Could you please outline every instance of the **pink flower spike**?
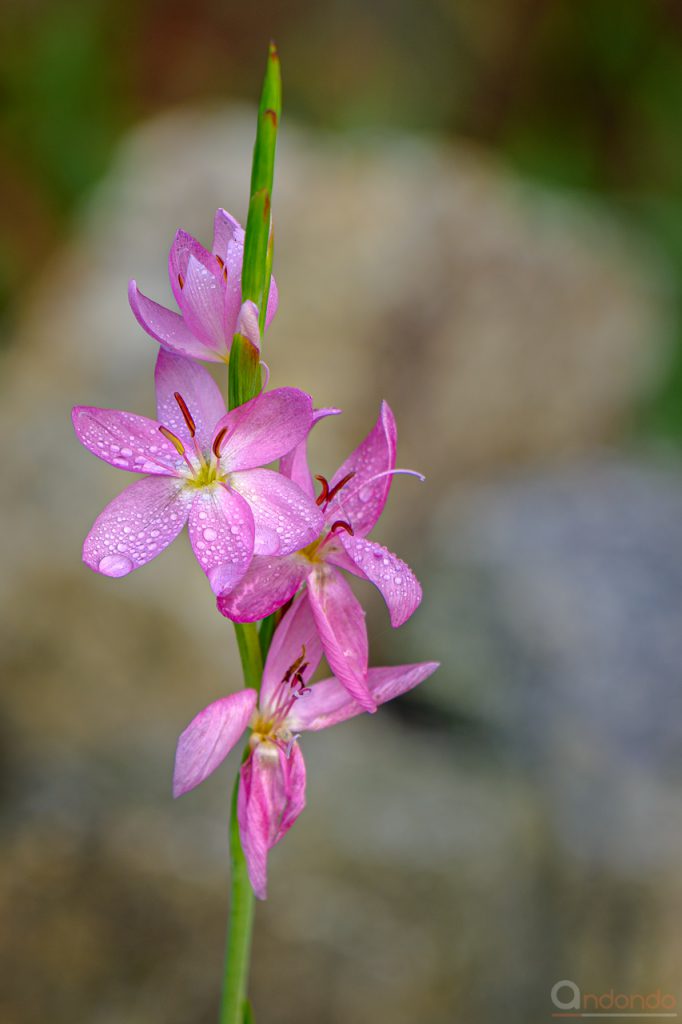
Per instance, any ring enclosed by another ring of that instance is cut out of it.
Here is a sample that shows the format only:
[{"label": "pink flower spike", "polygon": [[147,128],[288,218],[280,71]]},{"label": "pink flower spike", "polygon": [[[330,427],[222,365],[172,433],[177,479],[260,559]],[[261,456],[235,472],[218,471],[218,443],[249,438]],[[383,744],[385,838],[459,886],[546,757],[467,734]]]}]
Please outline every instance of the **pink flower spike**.
[{"label": "pink flower spike", "polygon": [[275,743],[264,741],[258,743],[241,768],[237,807],[240,836],[250,880],[256,896],[265,900],[267,893],[267,859],[269,850],[283,837],[305,806],[305,766],[298,746],[294,744],[288,755]]},{"label": "pink flower spike", "polygon": [[389,610],[391,623],[394,628],[398,627],[408,620],[419,605],[422,597],[422,588],[409,566],[386,548],[375,542],[341,533],[340,542],[344,550],[354,564],[360,575],[374,584],[382,594]]},{"label": "pink flower spike", "polygon": [[353,697],[369,712],[376,711],[376,704],[366,684],[368,660],[368,645],[364,611],[343,576],[330,565],[318,565],[308,578],[307,595],[327,660],[335,675]]},{"label": "pink flower spike", "polygon": [[[289,716],[288,725],[294,732],[313,731],[324,729],[363,713],[365,709],[352,698],[344,686],[334,677],[314,684],[306,697],[296,702]],[[426,662],[392,667],[370,668],[367,675],[368,687],[377,705],[383,704],[411,690],[430,676],[439,666],[439,662]]]},{"label": "pink flower spike", "polygon": [[220,765],[241,737],[249,722],[256,706],[257,694],[254,689],[246,689],[210,704],[196,716],[180,736],[177,747],[173,783],[173,796],[178,797],[196,787]]}]

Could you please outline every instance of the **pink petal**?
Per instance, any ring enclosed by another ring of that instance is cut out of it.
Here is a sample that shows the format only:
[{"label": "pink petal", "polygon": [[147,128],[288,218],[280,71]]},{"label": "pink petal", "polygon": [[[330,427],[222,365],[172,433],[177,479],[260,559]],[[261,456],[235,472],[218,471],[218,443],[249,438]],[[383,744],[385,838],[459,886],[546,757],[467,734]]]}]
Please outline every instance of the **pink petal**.
[{"label": "pink petal", "polygon": [[168,476],[177,474],[182,461],[174,447],[160,432],[158,423],[145,417],[122,411],[78,406],[72,410],[72,420],[77,437],[86,448],[101,459],[117,467],[133,472]]},{"label": "pink petal", "polygon": [[222,355],[227,353],[231,339],[227,340],[223,320],[224,295],[223,290],[224,286],[221,280],[194,257],[190,255],[179,303],[187,327],[199,340]]},{"label": "pink petal", "polygon": [[393,478],[389,475],[373,479],[376,475],[395,468],[397,436],[395,421],[392,411],[386,402],[382,402],[379,417],[373,429],[339,469],[330,482],[330,490],[350,472],[356,475],[344,486],[329,506],[326,513],[328,522],[340,519],[348,521],[354,529],[356,536],[365,536],[375,525],[384,507]]},{"label": "pink petal", "polygon": [[267,392],[263,392],[243,405],[227,413],[216,426],[216,435],[223,427],[227,427],[227,435],[221,447],[221,462],[227,471],[250,469],[266,465],[290,451],[308,434],[312,420],[312,402],[310,396],[295,388],[281,388]]},{"label": "pink petal", "polygon": [[265,741],[258,744],[241,768],[238,798],[238,817],[242,847],[245,855],[250,881],[258,899],[265,899],[267,890],[267,858],[269,850],[282,838],[305,806],[305,766],[299,749],[294,743],[289,757],[274,743]]},{"label": "pink petal", "polygon": [[[315,490],[308,464],[307,447],[309,434],[289,453],[280,459],[280,472],[294,482],[311,498],[315,498]],[[334,408],[324,408],[313,411],[311,427],[326,417],[340,414],[342,410]]]},{"label": "pink petal", "polygon": [[223,302],[223,324],[226,338],[231,339],[234,334],[241,305],[241,278],[243,258],[244,232],[238,222],[226,211],[219,209],[215,215],[213,253],[222,260]]},{"label": "pink petal", "polygon": [[160,349],[155,368],[155,380],[158,421],[181,439],[190,455],[194,452],[192,440],[183,415],[175,396],[176,392],[181,395],[195,423],[197,440],[202,451],[210,455],[214,425],[225,415],[225,403],[220,390],[209,372],[194,361],[173,354]]},{"label": "pink petal", "polygon": [[293,554],[282,558],[254,557],[244,577],[230,593],[220,596],[217,603],[220,613],[235,622],[253,622],[264,618],[281,607],[294,596],[310,572],[311,564],[306,558],[297,554]]},{"label": "pink petal", "polygon": [[128,295],[131,308],[138,322],[147,333],[163,346],[179,355],[202,360],[221,361],[223,357],[213,349],[206,346],[192,334],[181,315],[166,308],[148,298],[138,290],[135,280],[131,280],[129,284]]},{"label": "pink petal", "polygon": [[193,236],[182,230],[178,230],[173,241],[169,254],[168,268],[171,286],[176,302],[180,305],[190,257],[191,255],[210,272],[219,277],[221,273],[221,268],[214,256],[205,249]]},{"label": "pink petal", "polygon": [[340,538],[341,544],[360,572],[379,589],[388,607],[392,626],[397,627],[407,621],[419,605],[422,598],[422,588],[409,566],[386,548],[374,542],[358,537],[352,537],[344,533]]},{"label": "pink petal", "polygon": [[[350,696],[347,690],[333,677],[313,685],[309,694],[298,700],[289,716],[288,723],[294,731],[317,731],[346,720],[363,712],[364,708]],[[369,669],[367,677],[368,686],[376,704],[380,705],[412,689],[431,675],[440,665],[436,662],[425,662],[416,664]]]},{"label": "pink petal", "polygon": [[[244,230],[238,221],[224,209],[220,208],[216,212],[214,220],[214,233],[212,251],[215,256],[219,256],[226,264],[230,247],[235,245],[243,250],[244,238]],[[241,259],[238,267],[241,267]]]},{"label": "pink petal", "polygon": [[275,631],[265,664],[262,680],[260,705],[267,716],[270,703],[287,671],[304,652],[306,667],[301,674],[306,685],[315,672],[322,656],[322,648],[314,618],[306,594],[301,594],[283,618]]},{"label": "pink petal", "polygon": [[344,577],[334,567],[321,564],[309,575],[307,592],[326,658],[334,674],[354,698],[369,712],[376,711],[376,705],[367,686],[368,646],[364,612]]},{"label": "pink petal", "polygon": [[[232,325],[241,300],[241,277],[243,257],[244,232],[239,222],[223,209],[219,209],[215,214],[214,230],[213,253],[222,259],[227,270],[226,324],[230,323],[230,315],[233,315]],[[268,301],[266,327],[270,323],[277,309],[278,299],[277,285],[272,277]]]},{"label": "pink petal", "polygon": [[292,482],[278,473],[265,469],[254,469],[231,473],[230,484],[248,503],[253,514],[256,529],[254,551],[258,555],[287,555],[304,547],[316,539],[322,529],[323,517],[316,505]]},{"label": "pink petal", "polygon": [[260,352],[260,335],[258,318],[259,316],[257,306],[251,301],[248,300],[241,305],[233,333],[239,333],[245,336],[254,346]]},{"label": "pink petal", "polygon": [[120,577],[147,563],[163,551],[181,531],[188,517],[189,507],[183,483],[173,478],[147,477],[132,484],[108,505],[96,520],[84,543],[82,560],[94,570],[108,576]]},{"label": "pink petal", "polygon": [[197,715],[179,737],[176,753],[173,783],[173,796],[178,797],[198,786],[205,779],[221,764],[241,737],[251,718],[256,706],[257,692],[252,689],[245,689],[227,697],[215,701]]},{"label": "pink petal", "polygon": [[234,491],[221,485],[200,488],[196,491],[189,517],[189,532],[193,550],[202,569],[206,574],[214,593],[219,594],[232,589],[245,573],[253,556],[254,532],[254,521],[248,504]]}]

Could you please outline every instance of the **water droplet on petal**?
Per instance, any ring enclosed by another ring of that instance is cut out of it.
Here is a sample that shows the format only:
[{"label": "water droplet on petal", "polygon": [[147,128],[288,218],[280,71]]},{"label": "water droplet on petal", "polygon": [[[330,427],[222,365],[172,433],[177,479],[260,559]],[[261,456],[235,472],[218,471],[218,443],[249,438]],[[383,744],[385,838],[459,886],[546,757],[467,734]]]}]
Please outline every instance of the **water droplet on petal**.
[{"label": "water droplet on petal", "polygon": [[107,555],[101,559],[98,565],[98,570],[102,573],[111,577],[120,577],[129,573],[133,568],[133,562],[126,556],[120,554],[118,555]]},{"label": "water droplet on petal", "polygon": [[133,452],[130,448],[126,447],[125,447],[121,449],[121,455],[127,458],[128,458],[132,457],[133,453]]},{"label": "water droplet on petal", "polygon": [[217,533],[214,529],[210,528],[203,529],[203,536],[206,541],[211,542],[215,541],[217,538]]}]

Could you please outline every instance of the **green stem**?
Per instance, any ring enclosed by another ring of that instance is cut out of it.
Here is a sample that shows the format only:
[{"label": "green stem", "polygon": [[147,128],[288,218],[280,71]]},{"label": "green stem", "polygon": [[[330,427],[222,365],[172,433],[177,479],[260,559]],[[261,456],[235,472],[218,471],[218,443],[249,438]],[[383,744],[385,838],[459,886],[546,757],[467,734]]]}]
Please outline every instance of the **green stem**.
[{"label": "green stem", "polygon": [[263,666],[263,657],[256,623],[233,623],[237,640],[243,671],[244,681],[247,687],[252,687],[259,691],[261,682]]},{"label": "green stem", "polygon": [[237,813],[237,797],[239,785],[239,776],[237,776],[233,793],[230,823],[231,895],[224,978],[220,1017],[220,1024],[244,1024],[248,1012],[247,991],[255,901],[240,840]]}]

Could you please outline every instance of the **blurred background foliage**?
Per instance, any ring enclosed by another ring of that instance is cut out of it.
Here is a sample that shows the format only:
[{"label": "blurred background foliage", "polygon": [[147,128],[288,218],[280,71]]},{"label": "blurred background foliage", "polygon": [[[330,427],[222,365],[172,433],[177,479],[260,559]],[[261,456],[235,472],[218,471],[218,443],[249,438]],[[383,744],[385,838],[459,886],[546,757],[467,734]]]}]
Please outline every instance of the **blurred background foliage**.
[{"label": "blurred background foliage", "polygon": [[[675,306],[682,313],[682,6],[678,0],[418,0],[292,0],[287,4],[269,0],[255,6],[222,0],[91,0],[75,2],[48,0],[5,1],[0,49],[0,86],[3,147],[0,176],[5,212],[0,243],[0,300],[4,324],[9,326],[33,278],[66,233],[78,203],[105,171],[117,141],[132,123],[171,106],[232,98],[253,99],[257,92],[268,35],[276,37],[284,60],[287,114],[327,130],[373,132],[400,129],[472,140],[494,150],[522,174],[551,185],[595,194],[650,235],[668,260]],[[682,335],[680,330],[666,383],[642,419],[643,429],[682,440]]]}]

